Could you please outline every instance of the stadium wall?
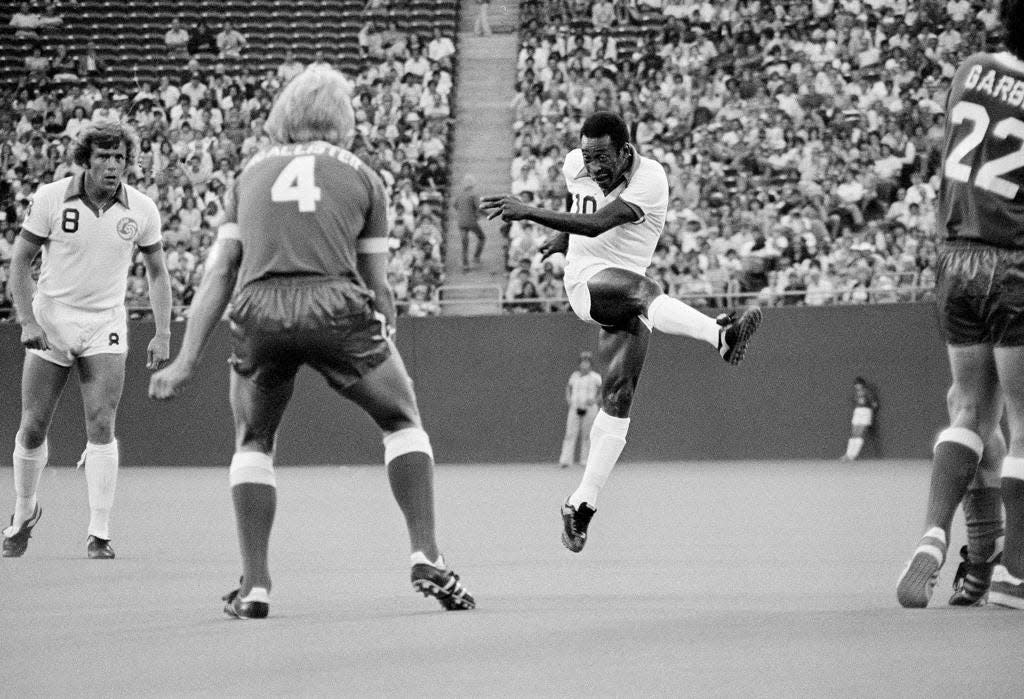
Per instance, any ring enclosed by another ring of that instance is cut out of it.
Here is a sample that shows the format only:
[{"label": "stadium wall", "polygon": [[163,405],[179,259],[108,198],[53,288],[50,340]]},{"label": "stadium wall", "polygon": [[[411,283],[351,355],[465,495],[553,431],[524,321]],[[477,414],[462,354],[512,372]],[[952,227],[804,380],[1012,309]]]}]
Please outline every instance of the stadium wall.
[{"label": "stadium wall", "polygon": [[[860,374],[877,385],[881,404],[878,439],[866,447],[864,456],[926,458],[945,417],[945,396],[949,375],[932,304],[769,309],[746,361],[738,367],[726,366],[710,348],[695,341],[658,334],[653,339],[634,407],[632,428],[622,461],[821,458],[835,460],[844,450],[849,428],[853,379]],[[402,318],[399,327],[399,346],[416,384],[423,416],[439,463],[556,462],[565,420],[564,385],[582,349],[596,349],[597,330],[567,315],[526,315],[485,317]],[[128,377],[117,425],[124,463],[132,465],[226,465],[232,452],[232,421],[227,398],[229,337],[223,324],[211,341],[198,374],[185,397],[169,403],[151,403],[146,396],[148,380],[144,354],[153,326],[136,322],[128,364]],[[281,430],[277,455],[280,464],[364,464],[380,462],[383,453],[376,427],[357,409],[335,396],[312,370],[302,370]],[[0,326],[0,463],[8,464],[18,421],[21,354],[17,325]],[[50,436],[51,464],[73,465],[85,444],[77,382],[73,376],[58,407]],[[172,348],[177,349],[184,327],[175,323]]]}]

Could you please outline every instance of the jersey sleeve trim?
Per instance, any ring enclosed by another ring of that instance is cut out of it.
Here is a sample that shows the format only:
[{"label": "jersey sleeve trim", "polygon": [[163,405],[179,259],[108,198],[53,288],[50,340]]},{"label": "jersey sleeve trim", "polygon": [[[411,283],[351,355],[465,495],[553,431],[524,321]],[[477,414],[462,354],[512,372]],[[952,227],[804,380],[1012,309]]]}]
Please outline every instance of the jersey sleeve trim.
[{"label": "jersey sleeve trim", "polygon": [[154,243],[145,245],[139,245],[139,250],[145,254],[151,254],[156,252],[162,249],[162,245],[159,241]]},{"label": "jersey sleeve trim", "polygon": [[36,245],[40,246],[46,243],[47,239],[36,234],[23,227],[20,232],[20,236],[29,242]]},{"label": "jersey sleeve trim", "polygon": [[356,241],[356,247],[357,253],[365,254],[386,253],[389,251],[388,239],[385,237],[369,237],[365,238],[361,238]]},{"label": "jersey sleeve trim", "polygon": [[637,203],[620,196],[619,199],[629,207],[633,211],[635,216],[638,217],[631,223],[638,224],[643,223],[646,219],[646,214],[643,208]]},{"label": "jersey sleeve trim", "polygon": [[218,229],[218,239],[229,239],[240,240],[240,229],[237,223],[231,222],[221,223]]}]

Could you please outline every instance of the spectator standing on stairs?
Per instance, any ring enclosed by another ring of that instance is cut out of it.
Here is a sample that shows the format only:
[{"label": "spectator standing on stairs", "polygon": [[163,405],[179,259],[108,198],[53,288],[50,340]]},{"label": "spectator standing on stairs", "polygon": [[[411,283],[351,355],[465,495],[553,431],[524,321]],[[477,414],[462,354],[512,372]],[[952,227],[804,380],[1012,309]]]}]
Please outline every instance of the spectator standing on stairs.
[{"label": "spectator standing on stairs", "polygon": [[463,179],[463,189],[456,198],[454,204],[457,226],[460,234],[461,242],[463,271],[467,271],[471,268],[469,255],[470,235],[476,236],[476,245],[472,261],[474,266],[479,266],[485,242],[485,235],[478,220],[481,214],[479,199],[475,189],[475,180],[470,174]]}]

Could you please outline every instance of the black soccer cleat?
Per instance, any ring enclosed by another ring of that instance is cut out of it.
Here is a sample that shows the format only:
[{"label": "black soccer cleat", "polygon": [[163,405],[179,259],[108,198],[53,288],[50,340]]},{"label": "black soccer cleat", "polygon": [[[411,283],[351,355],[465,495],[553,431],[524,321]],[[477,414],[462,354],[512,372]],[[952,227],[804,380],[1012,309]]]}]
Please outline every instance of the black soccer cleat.
[{"label": "black soccer cleat", "polygon": [[222,599],[225,603],[223,610],[228,616],[239,619],[262,619],[267,617],[269,613],[269,596],[265,588],[255,588],[244,598],[240,596],[240,589],[236,589],[224,595]]},{"label": "black soccer cleat", "polygon": [[89,535],[87,545],[87,555],[89,559],[115,559],[115,553],[110,544],[110,540],[100,538],[94,535]]},{"label": "black soccer cleat", "polygon": [[561,537],[563,545],[572,552],[581,552],[586,542],[589,524],[596,510],[585,502],[580,504],[579,508],[575,508],[567,502],[560,508],[563,521],[563,531]]},{"label": "black soccer cleat", "polygon": [[[42,509],[37,503],[31,517],[22,524],[18,531],[9,536],[4,536],[2,544],[2,557],[9,558],[21,557],[27,549],[29,539],[33,528],[38,522],[41,516]],[[13,514],[10,521],[13,528]]]},{"label": "black soccer cleat", "polygon": [[975,563],[969,561],[968,548],[965,544],[960,551],[963,560],[959,565],[953,580],[953,588],[954,592],[949,601],[950,606],[981,606],[985,604],[990,586],[994,567],[1001,561],[1001,550],[996,551],[987,561]]},{"label": "black soccer cleat", "polygon": [[451,611],[474,609],[476,605],[473,597],[463,586],[458,575],[448,567],[441,568],[425,563],[416,563],[411,570],[411,581],[413,588],[425,597],[431,596],[436,598],[444,609]]},{"label": "black soccer cleat", "polygon": [[757,330],[763,319],[763,315],[761,309],[757,307],[750,307],[743,312],[739,319],[735,321],[735,314],[720,314],[715,321],[720,325],[718,349],[723,359],[732,365],[738,365],[743,359],[750,339]]}]

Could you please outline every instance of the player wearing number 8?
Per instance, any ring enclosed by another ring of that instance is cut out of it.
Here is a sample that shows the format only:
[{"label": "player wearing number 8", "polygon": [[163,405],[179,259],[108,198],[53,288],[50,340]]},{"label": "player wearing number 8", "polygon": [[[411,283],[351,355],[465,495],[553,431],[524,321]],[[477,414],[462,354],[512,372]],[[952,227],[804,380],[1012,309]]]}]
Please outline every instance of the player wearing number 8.
[{"label": "player wearing number 8", "polygon": [[[937,306],[953,379],[947,396],[950,425],[939,434],[935,444],[924,534],[899,580],[896,597],[904,607],[926,607],[946,556],[952,519],[962,499],[967,529],[967,556],[951,605],[980,604],[987,591],[992,602],[1024,610],[1024,331],[1024,29],[1024,0],[1004,0],[1000,9],[1008,52],[972,54],[955,72],[948,97],[942,179],[937,210],[937,228],[945,237],[937,268]],[[998,422],[1005,403],[1010,435],[1008,454]],[[1001,553],[1003,528],[1000,490],[1006,509],[1005,549]]]},{"label": "player wearing number 8", "polygon": [[391,338],[396,312],[387,279],[387,200],[380,178],[346,148],[354,131],[350,84],[335,70],[312,66],[294,78],[277,97],[265,127],[275,144],[253,157],[236,181],[199,291],[194,300],[181,351],[172,364],[152,378],[149,395],[160,400],[175,397],[191,377],[203,347],[231,299],[232,350],[230,396],[235,419],[236,447],[229,472],[243,563],[241,586],[225,596],[225,613],[242,619],[267,616],[271,583],[267,559],[270,533],[276,507],[276,480],[273,463],[277,429],[291,395],[299,366],[308,365],[320,373],[332,388],[364,409],[383,431],[384,455],[392,491],[405,517],[411,544],[412,584],[417,591],[436,597],[446,609],[470,609],[476,603],[447,566],[435,542],[432,449],[421,423],[412,383]]},{"label": "player wearing number 8", "polygon": [[[86,421],[87,444],[83,454],[91,514],[88,530],[87,556],[96,559],[114,558],[109,525],[119,466],[118,442],[115,438],[115,419],[124,384],[127,343],[125,288],[128,271],[137,248],[145,263],[156,330],[148,348],[148,366],[155,369],[169,357],[171,293],[161,242],[159,212],[152,199],[120,180],[138,152],[136,134],[120,122],[91,123],[80,132],[73,151],[74,162],[85,171],[38,188],[12,254],[10,286],[26,352],[22,378],[22,412],[14,447],[13,466],[16,503],[10,526],[4,532],[3,557],[20,557],[26,550],[30,534],[42,512],[35,493],[48,457],[47,435],[55,407],[73,367],[77,368]],[[38,286],[33,288],[30,263],[41,250],[42,258]]]}]

